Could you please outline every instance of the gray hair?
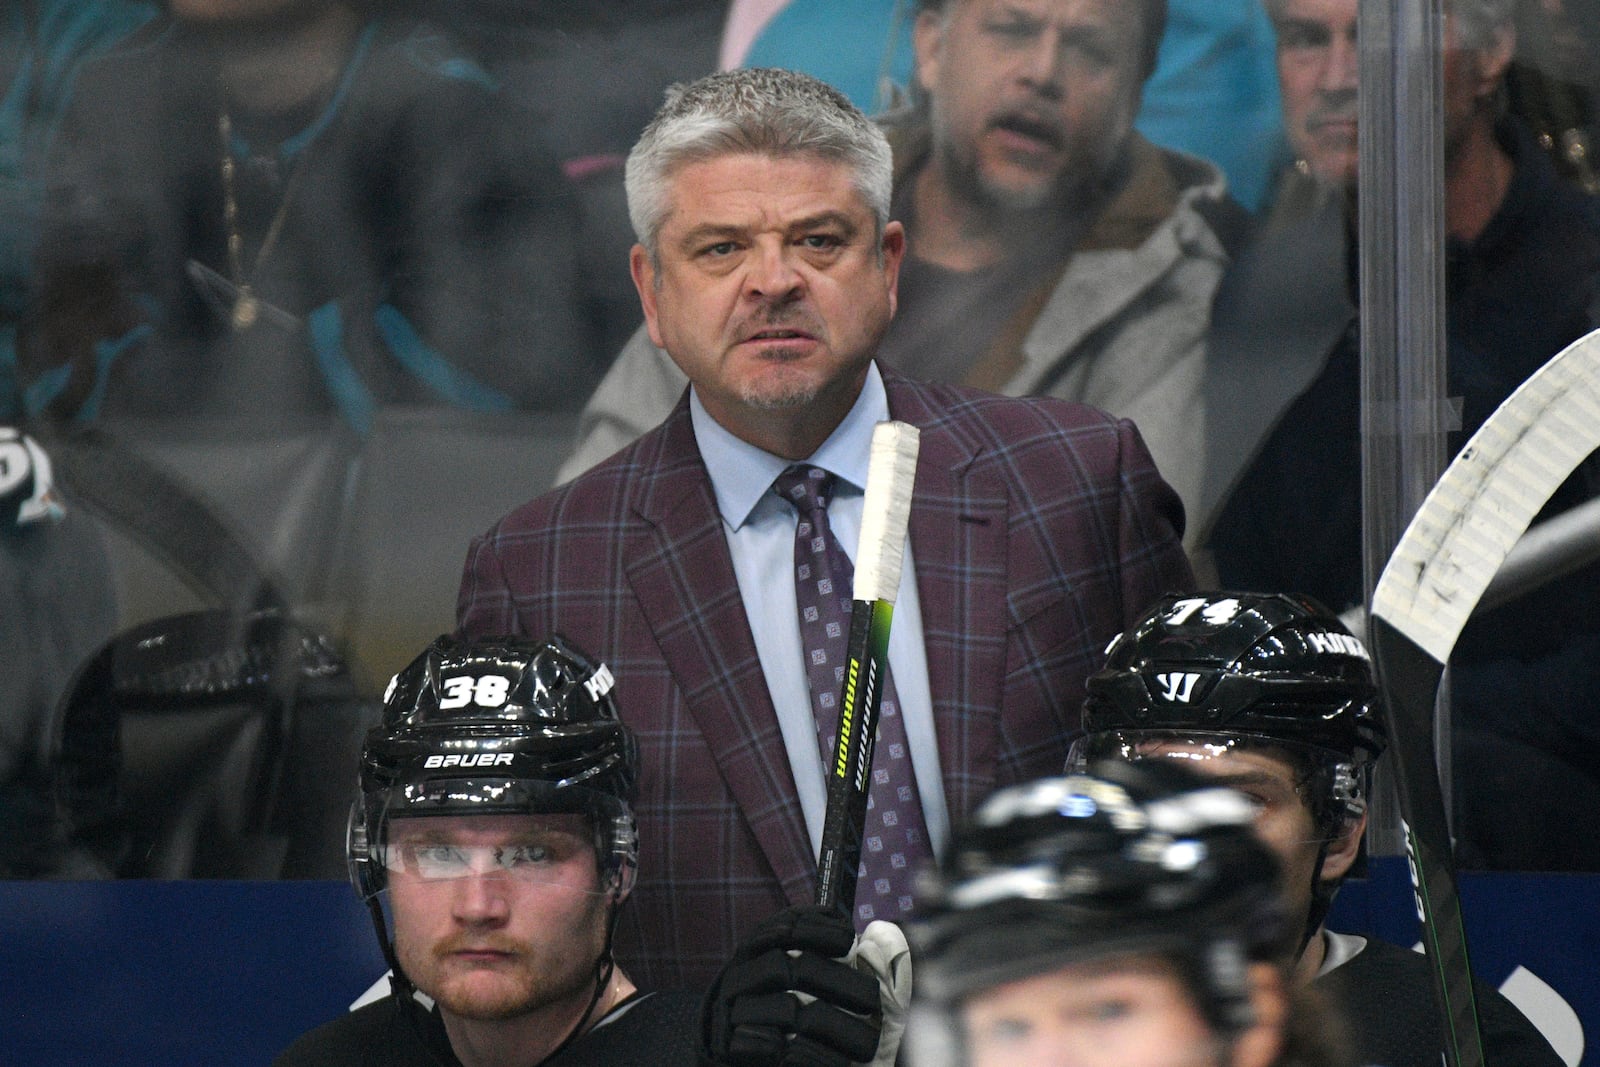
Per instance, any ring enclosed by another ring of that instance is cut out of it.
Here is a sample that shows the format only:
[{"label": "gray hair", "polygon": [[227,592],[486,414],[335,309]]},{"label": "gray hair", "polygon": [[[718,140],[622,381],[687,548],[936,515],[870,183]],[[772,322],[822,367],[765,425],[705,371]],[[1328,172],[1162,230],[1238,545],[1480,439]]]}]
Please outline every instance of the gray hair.
[{"label": "gray hair", "polygon": [[788,70],[749,68],[717,73],[667,90],[666,100],[631,151],[626,162],[625,183],[630,219],[636,236],[654,262],[657,257],[657,239],[667,211],[669,181],[683,166],[731,154],[753,154],[782,157],[808,155],[844,163],[853,168],[855,188],[875,215],[879,233],[888,222],[892,180],[892,154],[884,133],[841,93],[813,77]]}]

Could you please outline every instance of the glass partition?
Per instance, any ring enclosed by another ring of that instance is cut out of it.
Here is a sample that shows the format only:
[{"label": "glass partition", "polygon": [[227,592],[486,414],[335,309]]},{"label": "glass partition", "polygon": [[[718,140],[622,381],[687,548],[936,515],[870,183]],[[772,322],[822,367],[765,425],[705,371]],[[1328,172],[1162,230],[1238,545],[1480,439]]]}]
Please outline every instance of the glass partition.
[{"label": "glass partition", "polygon": [[[455,590],[469,541],[501,515],[651,426],[678,397],[683,379],[640,338],[622,160],[669,85],[732,64],[797,66],[832,81],[890,130],[911,254],[883,359],[910,371],[1008,392],[1065,395],[1134,419],[1190,515],[1185,537],[1202,584],[1309,593],[1338,611],[1360,610],[1398,534],[1439,471],[1502,396],[1568,342],[1600,324],[1600,212],[1594,163],[1600,7],[1591,0],[1174,0],[1114,6],[1102,38],[1043,34],[1023,9],[982,0],[796,0],[767,6],[716,0],[164,0],[15,0],[0,17],[0,665],[0,874],[11,877],[343,877],[343,820],[361,738],[388,677],[454,621]],[[1486,616],[1463,636],[1439,741],[1466,865],[1494,869],[1600,869],[1592,812],[1600,800],[1600,575],[1593,563]],[[1019,169],[1050,172],[1045,214],[980,188],[970,193],[992,241],[941,242],[949,223],[918,192],[919,177],[960,157],[958,110]],[[1600,493],[1593,459],[1559,493],[1551,514]],[[1372,848],[1396,852],[1393,809],[1378,805]],[[962,81],[963,48],[993,53]]]}]

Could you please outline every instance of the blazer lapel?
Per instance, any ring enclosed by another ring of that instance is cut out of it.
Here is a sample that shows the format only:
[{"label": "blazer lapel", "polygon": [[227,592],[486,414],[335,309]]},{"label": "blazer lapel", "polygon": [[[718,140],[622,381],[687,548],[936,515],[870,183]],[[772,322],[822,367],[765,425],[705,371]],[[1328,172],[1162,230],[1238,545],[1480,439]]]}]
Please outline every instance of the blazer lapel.
[{"label": "blazer lapel", "polygon": [[653,532],[624,564],[643,613],[688,708],[725,783],[752,830],[768,864],[793,904],[809,901],[814,893],[816,867],[779,725],[754,644],[707,474],[696,447],[686,402],[681,402],[667,423],[652,477],[640,479],[635,511]]},{"label": "blazer lapel", "polygon": [[922,429],[909,533],[917,578],[942,778],[951,818],[960,821],[994,786],[999,739],[998,718],[1004,683],[1007,617],[1007,495],[999,480],[976,469],[985,446],[967,435],[957,436],[946,406],[933,403],[923,388],[887,370],[883,372],[892,415]]}]

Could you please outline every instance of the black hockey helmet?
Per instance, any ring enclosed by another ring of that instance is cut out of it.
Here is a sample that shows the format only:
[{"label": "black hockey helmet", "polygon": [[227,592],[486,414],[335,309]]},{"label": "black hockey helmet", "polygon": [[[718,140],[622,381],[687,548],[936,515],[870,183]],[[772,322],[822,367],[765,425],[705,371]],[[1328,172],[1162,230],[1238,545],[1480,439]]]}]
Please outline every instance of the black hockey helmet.
[{"label": "black hockey helmet", "polygon": [[390,681],[380,722],[366,737],[360,773],[361,797],[352,812],[349,851],[352,880],[364,897],[382,891],[386,881],[380,860],[390,818],[567,812],[590,816],[602,870],[626,894],[637,860],[637,838],[629,803],[637,772],[637,744],[616,710],[611,672],[556,635],[540,643],[505,636],[469,642],[443,635]]},{"label": "black hockey helmet", "polygon": [[1253,831],[1254,809],[1245,797],[1176,763],[1105,761],[1077,774],[1043,779],[1001,790],[985,800],[957,833],[938,868],[924,873],[908,934],[917,964],[917,992],[931,1028],[950,1030],[963,1000],[986,989],[1081,962],[1126,955],[1153,955],[1173,960],[1195,993],[1196,1003],[1219,1033],[1231,1035],[1251,1023],[1247,964],[1260,960],[1282,962],[1291,947],[1276,859]]},{"label": "black hockey helmet", "polygon": [[1287,750],[1305,760],[1307,772],[1325,778],[1306,795],[1318,822],[1328,826],[1365,810],[1367,770],[1386,745],[1370,658],[1362,643],[1326,608],[1307,596],[1218,591],[1166,596],[1109,646],[1106,666],[1088,679],[1083,715],[1084,737],[1075,745],[1070,767],[1103,757],[1132,755],[1133,746],[1154,736],[1190,737],[1227,744],[1265,745]]}]

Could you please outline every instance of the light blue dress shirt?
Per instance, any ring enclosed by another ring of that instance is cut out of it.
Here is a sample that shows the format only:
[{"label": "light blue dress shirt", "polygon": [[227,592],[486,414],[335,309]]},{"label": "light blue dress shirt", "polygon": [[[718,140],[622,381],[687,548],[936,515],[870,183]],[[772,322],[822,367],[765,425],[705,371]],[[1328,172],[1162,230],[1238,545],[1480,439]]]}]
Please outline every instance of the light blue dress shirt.
[{"label": "light blue dress shirt", "polygon": [[[736,438],[712,418],[691,389],[691,418],[698,446],[709,473],[755,645],[770,690],[814,852],[819,849],[826,803],[825,777],[801,645],[794,589],[794,539],[797,512],[771,490],[773,480],[792,463]],[[889,658],[932,849],[937,856],[948,837],[949,819],[942,785],[913,555],[908,545],[890,636]],[[890,418],[883,382],[874,364],[860,395],[845,419],[807,461],[836,475],[835,495],[829,506],[829,520],[834,534],[854,563],[860,528],[871,438],[875,423]]]}]

